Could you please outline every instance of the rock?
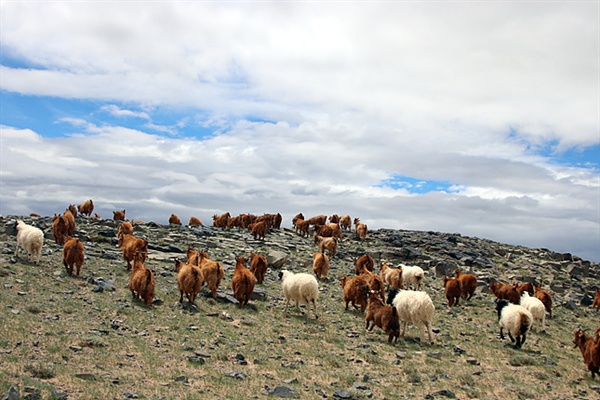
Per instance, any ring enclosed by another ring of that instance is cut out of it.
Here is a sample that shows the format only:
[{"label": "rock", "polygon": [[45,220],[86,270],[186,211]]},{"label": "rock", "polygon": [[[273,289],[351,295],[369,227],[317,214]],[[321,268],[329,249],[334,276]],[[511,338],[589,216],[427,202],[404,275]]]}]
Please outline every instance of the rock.
[{"label": "rock", "polygon": [[7,392],[1,399],[2,400],[18,400],[20,399],[20,395],[16,388],[13,386],[11,386]]},{"label": "rock", "polygon": [[567,301],[563,303],[563,307],[564,307],[570,310],[575,310],[579,309],[579,308],[574,300],[567,300]]},{"label": "rock", "polygon": [[246,375],[242,372],[226,372],[225,375],[229,377],[236,378],[234,379],[242,380],[246,378]]},{"label": "rock", "polygon": [[94,381],[97,379],[95,375],[94,374],[86,373],[79,373],[81,374],[77,374],[74,376],[80,379],[90,381]]},{"label": "rock", "polygon": [[275,250],[271,250],[266,256],[269,267],[276,269],[281,269],[283,266],[288,260],[288,255],[285,253],[281,251]]},{"label": "rock", "polygon": [[456,398],[455,394],[451,391],[447,389],[445,389],[432,393],[432,396],[435,397],[442,396],[450,398]]},{"label": "rock", "polygon": [[92,290],[95,292],[103,292],[104,290],[111,291],[116,291],[116,289],[114,285],[107,281],[102,277],[90,277],[88,281],[88,283],[90,283],[96,285]]},{"label": "rock", "polygon": [[299,393],[293,388],[288,386],[279,386],[269,390],[269,395],[276,396],[282,398],[297,398],[299,397]]},{"label": "rock", "polygon": [[194,364],[200,365],[204,365],[205,363],[205,359],[202,357],[195,355],[194,356],[190,356],[188,357],[188,361]]},{"label": "rock", "polygon": [[63,400],[68,398],[68,394],[65,392],[59,392],[54,389],[53,389],[51,393],[50,398],[52,400]]},{"label": "rock", "polygon": [[342,389],[339,389],[334,392],[333,397],[335,399],[353,399],[353,395],[347,391],[346,391]]}]

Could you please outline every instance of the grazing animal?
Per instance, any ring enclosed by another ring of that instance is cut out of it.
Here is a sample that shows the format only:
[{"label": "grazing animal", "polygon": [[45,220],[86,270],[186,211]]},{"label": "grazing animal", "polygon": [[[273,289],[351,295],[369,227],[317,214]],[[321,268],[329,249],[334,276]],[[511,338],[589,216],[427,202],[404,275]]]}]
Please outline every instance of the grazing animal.
[{"label": "grazing animal", "polygon": [[296,233],[298,233],[303,237],[307,236],[306,237],[310,236],[310,226],[309,221],[302,220],[298,220],[297,222],[296,220]]},{"label": "grazing animal", "polygon": [[260,221],[249,225],[254,240],[260,239],[261,240],[265,240],[266,233],[267,231],[267,227],[265,221]]},{"label": "grazing animal", "polygon": [[388,296],[388,302],[391,298],[392,305],[397,309],[399,318],[403,325],[400,336],[404,337],[407,325],[411,324],[418,327],[420,335],[420,342],[424,344],[424,329],[428,333],[430,345],[434,343],[432,328],[432,321],[435,310],[433,303],[430,297],[427,293],[420,291],[400,290],[392,289]]},{"label": "grazing animal", "polygon": [[292,220],[292,225],[295,229],[296,228],[298,227],[296,226],[298,221],[304,221],[305,219],[302,213],[298,213]]},{"label": "grazing animal", "polygon": [[113,211],[113,220],[116,221],[124,221],[125,219],[126,210],[125,209],[121,211]]},{"label": "grazing animal", "polygon": [[155,279],[151,270],[144,265],[145,255],[138,251],[134,256],[134,263],[133,268],[130,274],[130,281],[129,288],[134,298],[141,298],[147,307],[151,308],[154,297],[155,289]]},{"label": "grazing animal", "polygon": [[600,310],[600,290],[598,289],[596,289],[595,296],[592,304],[592,308],[595,309],[596,309],[596,311]]},{"label": "grazing animal", "polygon": [[101,218],[99,214],[98,213],[94,213],[94,215],[90,218],[93,220],[100,220]]},{"label": "grazing animal", "polygon": [[216,296],[219,285],[224,276],[224,270],[222,266],[219,262],[213,261],[208,258],[208,253],[202,251],[198,253],[198,259],[197,261],[202,273],[204,281],[211,292],[213,298],[216,299]]},{"label": "grazing animal", "polygon": [[385,284],[387,285],[388,289],[403,289],[402,268],[393,268],[387,263],[380,263],[380,274]]},{"label": "grazing animal", "polygon": [[56,244],[60,245],[64,245],[67,236],[69,236],[68,231],[69,227],[69,223],[66,217],[62,215],[55,214],[53,218],[52,230],[52,234],[55,240]]},{"label": "grazing animal", "polygon": [[16,239],[17,241],[17,245],[15,251],[15,257],[18,257],[19,248],[22,248],[27,254],[28,261],[38,264],[39,262],[43,245],[44,235],[41,229],[27,224],[21,220],[17,220],[14,226],[17,231]]},{"label": "grazing animal", "polygon": [[183,262],[179,260],[176,260],[175,265],[175,271],[177,274],[177,282],[180,295],[179,303],[183,304],[183,295],[185,294],[190,305],[193,305],[203,283],[202,273],[198,266]]},{"label": "grazing animal", "polygon": [[201,226],[203,225],[201,220],[194,216],[190,217],[188,224],[190,226]]},{"label": "grazing animal", "polygon": [[68,208],[71,213],[75,219],[76,218],[77,218],[78,213],[76,205],[69,205]]},{"label": "grazing animal", "polygon": [[193,247],[189,246],[187,250],[187,263],[190,264],[198,266],[199,265],[198,261],[200,256],[199,252],[194,249]]},{"label": "grazing animal", "polygon": [[340,216],[336,214],[334,214],[329,217],[329,221],[330,223],[339,224]]},{"label": "grazing animal", "polygon": [[340,222],[339,220],[340,227],[344,230],[351,230],[352,220],[351,222],[351,218],[349,215],[345,215],[340,217]]},{"label": "grazing animal", "polygon": [[219,215],[213,215],[213,225],[214,227],[225,228],[228,226],[228,221],[231,216],[229,212]]},{"label": "grazing animal", "polygon": [[76,225],[75,221],[75,217],[73,213],[71,212],[69,208],[67,208],[64,213],[63,216],[67,219],[68,225],[68,236],[72,236],[75,230]]},{"label": "grazing animal", "polygon": [[76,266],[76,275],[79,276],[80,275],[80,271],[84,261],[84,246],[79,239],[68,236],[65,241],[63,248],[62,259],[68,275],[72,276],[74,268]]},{"label": "grazing animal", "polygon": [[[286,299],[286,306],[284,312],[287,312],[290,301],[294,301],[299,312],[302,313],[299,307],[299,302],[306,304],[308,310],[311,302],[313,306],[315,317],[318,320],[317,307],[317,300],[319,295],[318,282],[314,276],[306,273],[297,273],[295,274],[287,270],[283,270],[279,273],[279,277],[282,281],[282,287],[284,296]],[[308,311],[306,315],[308,319]]]},{"label": "grazing animal", "polygon": [[408,266],[401,263],[402,273],[402,277],[403,283],[408,289],[419,290],[421,289],[421,284],[424,279],[424,272],[422,268],[417,266]]},{"label": "grazing animal", "polygon": [[350,302],[355,309],[355,310],[359,310],[358,306],[360,306],[360,312],[363,313],[368,305],[368,298],[370,290],[366,277],[361,275],[350,278],[344,275],[340,280],[340,284],[343,290],[343,296],[345,304],[345,310],[347,310]]},{"label": "grazing animal", "polygon": [[168,222],[170,223],[168,224],[178,225],[182,225],[180,218],[175,214],[172,213],[169,218]]},{"label": "grazing animal", "polygon": [[323,255],[326,249],[328,252],[330,257],[334,257],[337,251],[338,243],[336,237],[324,237],[317,235],[315,237],[315,242]]},{"label": "grazing animal", "polygon": [[319,252],[313,252],[313,271],[318,279],[326,279],[328,271],[330,267],[330,262],[329,258],[326,254]]},{"label": "grazing animal", "polygon": [[478,282],[476,276],[472,274],[465,273],[460,269],[454,270],[455,278],[459,281],[461,289],[461,296],[463,299],[470,300],[478,286]]},{"label": "grazing animal", "polygon": [[445,291],[446,297],[448,301],[448,307],[452,307],[454,305],[458,306],[459,302],[462,292],[460,281],[456,278],[450,278],[445,275],[443,280]]},{"label": "grazing animal", "polygon": [[400,333],[400,329],[399,318],[397,310],[395,307],[387,305],[377,296],[376,292],[371,291],[369,295],[368,305],[368,309],[366,317],[366,328],[371,332],[375,325],[384,330],[388,335],[388,343],[391,343],[393,338],[396,344]]},{"label": "grazing animal", "polygon": [[94,205],[93,201],[90,199],[80,204],[77,208],[80,214],[84,215],[91,216],[92,213],[94,209]]},{"label": "grazing animal", "polygon": [[252,294],[256,283],[256,278],[246,266],[246,258],[239,256],[236,259],[236,264],[231,283],[234,296],[238,302],[238,307],[241,308],[249,302],[251,294]]},{"label": "grazing animal", "polygon": [[117,234],[117,238],[123,235],[133,235],[133,226],[132,222],[128,221],[123,221],[125,222],[120,223]]},{"label": "grazing animal", "polygon": [[545,331],[545,320],[546,312],[545,307],[541,301],[537,298],[529,295],[528,291],[523,291],[520,301],[520,305],[529,310],[532,315],[533,319],[532,323],[535,326],[540,323],[542,327],[542,331]]},{"label": "grazing animal", "polygon": [[520,297],[524,291],[528,292],[530,296],[534,296],[534,290],[533,285],[529,282],[527,282],[520,285],[516,284],[515,283],[515,288],[519,294]]},{"label": "grazing animal", "polygon": [[308,219],[309,225],[315,226],[318,225],[325,225],[327,220],[327,216],[323,215],[317,215],[319,216],[315,216]]},{"label": "grazing animal", "polygon": [[496,296],[497,300],[507,300],[512,303],[517,305],[520,304],[520,296],[518,292],[514,286],[510,284],[506,284],[499,282],[492,282],[489,286],[491,292]]},{"label": "grazing animal", "polygon": [[526,336],[532,326],[533,318],[531,314],[527,309],[520,305],[510,303],[506,300],[503,299],[496,302],[496,307],[500,329],[500,336],[503,341],[505,339],[503,329],[506,329],[509,336],[512,342],[516,342],[515,347],[520,349],[526,340]]},{"label": "grazing animal", "polygon": [[367,235],[368,231],[367,225],[363,223],[361,223],[359,218],[354,218],[355,231],[360,240],[362,241],[366,240]]},{"label": "grazing animal", "polygon": [[255,253],[251,253],[249,258],[250,262],[250,270],[256,278],[256,284],[262,284],[266,273],[268,268],[268,263],[266,257],[262,255],[259,255]]},{"label": "grazing animal", "polygon": [[534,286],[534,296],[537,298],[541,300],[544,305],[546,310],[549,314],[549,318],[552,318],[552,305],[553,303],[551,295],[546,291],[542,289],[540,284]]},{"label": "grazing animal", "polygon": [[591,373],[592,379],[594,379],[596,374],[600,374],[600,340],[598,340],[599,330],[596,330],[596,340],[593,339],[580,329],[574,331],[574,338],[573,342],[575,347],[579,347],[584,363],[588,368]]},{"label": "grazing animal", "polygon": [[379,275],[375,274],[367,269],[364,265],[360,272],[360,276],[364,276],[371,291],[379,294],[382,300],[385,296],[385,285],[383,279]]},{"label": "grazing animal", "polygon": [[363,270],[363,267],[369,271],[373,271],[374,269],[374,260],[370,255],[366,254],[354,260],[355,272],[356,275],[360,275],[362,270]]},{"label": "grazing animal", "polygon": [[141,263],[145,262],[148,251],[148,242],[144,239],[135,237],[129,234],[124,234],[118,237],[118,245],[122,251],[123,258],[127,263],[127,268],[129,271],[132,267],[132,262],[138,252],[142,258]]}]

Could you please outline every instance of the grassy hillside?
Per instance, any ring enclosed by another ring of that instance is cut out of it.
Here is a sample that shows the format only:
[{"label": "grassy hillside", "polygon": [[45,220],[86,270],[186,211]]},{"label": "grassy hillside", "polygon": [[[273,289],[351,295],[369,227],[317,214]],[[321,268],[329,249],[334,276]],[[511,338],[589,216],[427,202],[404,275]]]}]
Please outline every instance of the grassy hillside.
[{"label": "grassy hillside", "polygon": [[[225,299],[199,296],[194,309],[180,304],[173,261],[189,246],[208,250],[212,259],[222,262],[227,270],[219,292],[228,293],[236,255],[279,253],[287,258],[284,269],[311,272],[311,254],[316,248],[311,240],[284,229],[268,234],[265,242],[254,241],[248,232],[207,227],[196,229],[149,224],[136,226],[135,235],[147,238],[152,246],[147,266],[154,271],[157,283],[155,304],[150,310],[130,295],[127,271],[114,237],[118,225],[112,221],[77,220],[76,236],[85,243],[86,258],[80,279],[67,276],[61,260],[61,248],[47,237],[40,265],[31,265],[24,257],[14,258],[15,239],[11,227],[14,219],[3,217],[0,240],[0,396],[14,386],[22,397],[84,399],[257,398],[294,396],[305,399],[327,398],[382,399],[412,398],[549,399],[600,397],[600,380],[593,381],[573,343],[573,330],[580,326],[594,329],[600,327],[600,316],[587,306],[563,307],[569,299],[580,298],[598,284],[598,266],[574,258],[563,260],[551,251],[510,246],[474,238],[436,233],[381,230],[371,233],[365,244],[346,232],[326,282],[320,282],[319,319],[299,315],[292,306],[286,315],[276,268],[270,268],[265,283],[256,287],[265,291],[266,298],[252,300],[249,307],[241,310]],[[420,265],[429,272],[424,287],[435,303],[435,345],[420,345],[415,326],[396,344],[387,344],[387,335],[377,327],[371,333],[365,330],[364,316],[353,310],[344,311],[339,277],[353,274],[353,260],[367,251],[378,259]],[[554,319],[547,319],[547,332],[533,331],[520,351],[499,339],[493,300],[483,283],[469,303],[448,310],[439,273],[440,266],[450,269],[460,266],[484,279],[496,278],[508,281],[533,277],[560,288],[560,293],[550,290],[555,302]],[[25,220],[50,232],[49,218]],[[114,290],[98,290],[99,277],[114,286]],[[576,266],[586,271],[573,280],[571,272]]]}]

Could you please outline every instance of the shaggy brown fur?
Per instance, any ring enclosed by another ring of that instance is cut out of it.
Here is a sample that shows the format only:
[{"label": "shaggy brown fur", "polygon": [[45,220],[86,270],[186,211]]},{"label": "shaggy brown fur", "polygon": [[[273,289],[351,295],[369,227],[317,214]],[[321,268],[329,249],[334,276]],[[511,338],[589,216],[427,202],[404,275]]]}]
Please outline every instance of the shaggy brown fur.
[{"label": "shaggy brown fur", "polygon": [[535,297],[541,300],[544,305],[546,310],[549,314],[549,318],[552,318],[552,298],[550,294],[546,291],[541,289],[541,285],[535,285],[534,290],[534,297]]},{"label": "shaggy brown fur", "polygon": [[[579,329],[574,332],[574,338],[573,342],[575,347],[579,347],[584,362],[591,373],[592,379],[594,379],[596,374],[600,374],[600,343],[589,336],[582,330]],[[596,331],[597,335],[598,337],[598,331]]]},{"label": "shaggy brown fur", "polygon": [[313,271],[318,279],[326,279],[328,271],[330,267],[330,262],[328,256],[323,253],[319,252],[313,252]]},{"label": "shaggy brown fur", "polygon": [[364,266],[368,271],[373,271],[374,269],[374,260],[370,255],[366,254],[357,259],[354,263],[355,269],[355,275],[359,275]]},{"label": "shaggy brown fur", "polygon": [[179,303],[183,303],[183,295],[185,294],[190,305],[193,305],[203,283],[202,273],[199,267],[188,263],[184,263],[179,260],[177,260],[175,264],[175,271],[177,274],[177,282],[180,293]]},{"label": "shaggy brown fur", "polygon": [[445,291],[446,297],[448,301],[448,307],[452,307],[454,305],[458,306],[460,298],[462,293],[460,281],[456,278],[450,278],[445,275],[443,280]]},{"label": "shaggy brown fur", "polygon": [[62,245],[64,244],[66,239],[68,235],[68,221],[66,217],[62,215],[55,214],[53,218],[52,230],[52,234],[57,244]]},{"label": "shaggy brown fur", "polygon": [[155,279],[153,273],[144,265],[145,255],[139,252],[135,253],[133,269],[130,274],[130,281],[129,288],[133,297],[142,299],[148,308],[151,308],[154,297],[155,287]]},{"label": "shaggy brown fur", "polygon": [[360,307],[360,312],[363,313],[367,306],[368,302],[368,297],[370,289],[366,279],[364,276],[356,276],[352,278],[348,278],[347,276],[342,276],[340,280],[340,284],[343,289],[343,294],[345,305],[345,310],[348,310],[348,304],[351,303],[354,308],[358,311],[358,304]]},{"label": "shaggy brown fur", "polygon": [[248,303],[253,292],[256,281],[255,277],[250,270],[247,269],[246,264],[246,258],[239,256],[236,259],[236,264],[232,279],[232,283],[231,286],[235,297],[238,302],[238,307],[241,308]]},{"label": "shaggy brown fur", "polygon": [[188,223],[189,226],[201,226],[203,225],[201,221],[201,220],[194,216],[191,216]]},{"label": "shaggy brown fur", "polygon": [[124,234],[118,237],[118,244],[122,251],[123,258],[127,263],[127,267],[129,271],[132,267],[132,263],[136,254],[136,253],[140,253],[142,258],[141,262],[145,262],[148,249],[148,242],[143,239],[132,236],[134,235]]},{"label": "shaggy brown fur", "polygon": [[600,290],[598,289],[596,289],[596,291],[592,306],[593,309],[596,309],[596,311],[600,310]]},{"label": "shaggy brown fur", "polygon": [[91,216],[92,213],[94,208],[93,200],[89,199],[77,207],[80,214],[90,216]]},{"label": "shaggy brown fur", "polygon": [[203,251],[199,252],[198,265],[200,267],[204,281],[207,285],[211,292],[213,298],[216,299],[216,294],[221,281],[224,276],[224,270],[221,264],[218,262],[210,260],[207,253]]},{"label": "shaggy brown fur", "polygon": [[520,304],[520,296],[516,289],[515,289],[513,285],[509,284],[505,284],[500,282],[492,282],[489,286],[491,292],[500,300],[504,299],[514,304]]},{"label": "shaggy brown fur", "polygon": [[[398,313],[395,307],[386,305],[377,295],[375,292],[371,291],[369,295],[368,304],[368,309],[366,317],[366,328],[371,332],[375,325],[384,330],[388,335],[388,342],[391,343],[393,338],[395,343],[397,343],[398,338],[400,335],[400,327]],[[373,323],[369,326],[371,321]]]},{"label": "shaggy brown fur", "polygon": [[175,214],[171,214],[168,221],[170,225],[171,224],[178,225],[182,225],[181,222],[180,218],[176,215]]},{"label": "shaggy brown fur", "polygon": [[250,262],[250,271],[255,275],[257,284],[262,284],[266,273],[268,268],[268,263],[266,257],[262,255],[259,255],[255,253],[251,253],[249,258]]},{"label": "shaggy brown fur", "polygon": [[264,240],[266,235],[267,230],[267,226],[265,222],[266,221],[260,221],[249,225],[249,227],[253,236],[254,240],[261,239],[259,240]]},{"label": "shaggy brown fur", "polygon": [[403,289],[402,272],[402,268],[392,268],[386,263],[380,263],[380,275],[385,284],[388,286],[388,289]]},{"label": "shaggy brown fur", "polygon": [[474,293],[477,288],[478,284],[477,279],[475,275],[471,274],[464,273],[461,269],[456,269],[454,273],[455,273],[455,278],[459,281],[461,289],[461,296],[463,299],[470,300]]},{"label": "shaggy brown fur", "polygon": [[113,220],[116,221],[124,221],[125,219],[126,210],[125,209],[121,211],[113,211]]},{"label": "shaggy brown fur", "polygon": [[79,276],[80,275],[80,271],[84,261],[84,247],[82,243],[76,238],[68,236],[65,241],[63,248],[63,264],[65,267],[68,275],[72,276],[74,267],[76,267],[76,275]]}]

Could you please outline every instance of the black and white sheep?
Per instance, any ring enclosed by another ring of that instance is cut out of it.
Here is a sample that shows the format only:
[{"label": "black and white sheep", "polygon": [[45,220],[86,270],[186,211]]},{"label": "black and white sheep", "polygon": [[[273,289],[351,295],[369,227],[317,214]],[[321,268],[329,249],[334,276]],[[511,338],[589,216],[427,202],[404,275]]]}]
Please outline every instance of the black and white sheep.
[{"label": "black and white sheep", "polygon": [[418,327],[420,334],[420,342],[424,343],[423,327],[427,330],[430,345],[434,343],[432,331],[432,321],[435,310],[435,307],[429,295],[422,291],[416,291],[392,289],[388,294],[387,303],[392,305],[397,309],[399,318],[402,323],[401,337],[404,337],[406,327],[409,323]]},{"label": "black and white sheep", "polygon": [[531,312],[521,305],[513,304],[505,300],[500,300],[496,302],[496,307],[500,329],[500,338],[504,340],[503,329],[506,329],[512,342],[516,342],[515,347],[517,348],[521,348],[532,325],[533,319]]},{"label": "black and white sheep", "polygon": [[[290,301],[294,301],[299,312],[303,313],[299,307],[299,302],[306,304],[308,310],[311,302],[313,305],[315,318],[318,319],[316,300],[317,301],[319,294],[318,283],[314,275],[306,273],[293,273],[287,270],[283,270],[279,273],[279,277],[282,281],[282,285],[283,293],[286,299],[286,306],[284,312],[287,312]],[[308,311],[306,315],[308,316]]]}]

